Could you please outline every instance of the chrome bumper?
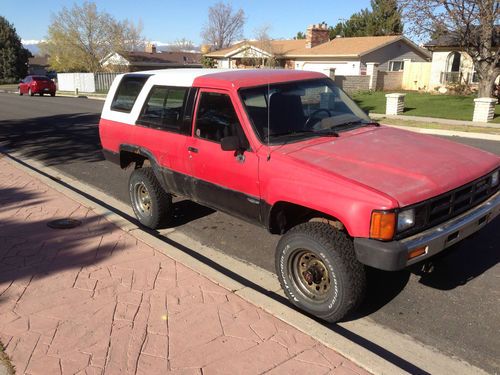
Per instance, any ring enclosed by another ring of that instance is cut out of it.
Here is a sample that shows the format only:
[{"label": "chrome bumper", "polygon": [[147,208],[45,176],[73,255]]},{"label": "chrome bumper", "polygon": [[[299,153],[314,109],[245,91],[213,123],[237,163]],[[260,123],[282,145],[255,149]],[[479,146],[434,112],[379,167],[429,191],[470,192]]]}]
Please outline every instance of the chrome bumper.
[{"label": "chrome bumper", "polygon": [[425,253],[409,260],[406,265],[413,264],[438,253],[450,246],[464,239],[477,231],[490,222],[500,214],[500,191],[486,201],[459,216],[452,219],[444,223],[408,238],[400,241],[407,248],[408,254],[413,250],[421,248],[425,246]]},{"label": "chrome bumper", "polygon": [[[398,270],[431,257],[476,232],[493,220],[500,214],[500,192],[497,193],[484,202],[460,215],[446,222],[407,238],[397,241],[384,242],[366,238],[354,238],[354,246],[357,258],[360,262],[369,266],[384,270]],[[423,254],[411,258],[409,254],[418,249],[423,250]]]}]

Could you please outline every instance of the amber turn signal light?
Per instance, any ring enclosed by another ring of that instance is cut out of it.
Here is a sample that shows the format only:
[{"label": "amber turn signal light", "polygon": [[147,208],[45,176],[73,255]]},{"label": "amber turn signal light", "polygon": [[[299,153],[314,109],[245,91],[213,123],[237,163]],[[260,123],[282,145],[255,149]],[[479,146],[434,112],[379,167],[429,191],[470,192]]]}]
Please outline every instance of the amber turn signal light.
[{"label": "amber turn signal light", "polygon": [[413,250],[408,253],[408,260],[409,260],[424,254],[427,252],[427,246],[424,246]]},{"label": "amber turn signal light", "polygon": [[374,239],[383,240],[391,240],[393,237],[395,232],[396,218],[396,214],[393,212],[377,211],[373,211],[371,216],[370,237]]}]

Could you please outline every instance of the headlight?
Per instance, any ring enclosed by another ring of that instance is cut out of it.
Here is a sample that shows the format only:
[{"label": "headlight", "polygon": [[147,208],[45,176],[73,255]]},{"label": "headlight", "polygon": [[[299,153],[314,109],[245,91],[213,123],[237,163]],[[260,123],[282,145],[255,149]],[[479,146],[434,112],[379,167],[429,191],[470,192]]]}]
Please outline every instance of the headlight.
[{"label": "headlight", "polygon": [[404,210],[398,213],[397,224],[397,231],[398,233],[410,228],[414,226],[415,224],[415,209],[407,209],[409,210]]},{"label": "headlight", "polygon": [[491,184],[492,186],[496,186],[499,182],[499,174],[500,174],[498,170],[492,174],[491,177]]}]

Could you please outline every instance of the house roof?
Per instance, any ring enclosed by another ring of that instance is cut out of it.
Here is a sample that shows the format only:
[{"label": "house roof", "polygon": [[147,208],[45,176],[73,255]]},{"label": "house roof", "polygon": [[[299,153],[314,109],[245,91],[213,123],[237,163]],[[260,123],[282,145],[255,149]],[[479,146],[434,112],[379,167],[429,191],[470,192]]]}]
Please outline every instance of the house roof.
[{"label": "house roof", "polygon": [[[446,33],[441,35],[427,43],[424,46],[430,49],[433,49],[437,47],[460,47],[462,43],[461,42],[461,37],[458,33],[454,32],[449,32],[451,33]],[[492,41],[492,46],[495,47],[500,45],[500,26],[495,26]]]},{"label": "house roof", "polygon": [[306,39],[300,39],[298,40],[281,40],[259,41],[243,41],[236,44],[230,47],[223,49],[219,50],[206,54],[207,57],[227,57],[232,55],[249,46],[262,50],[269,53],[273,53],[277,55],[287,55],[301,49],[305,47]]},{"label": "house roof", "polygon": [[42,56],[36,55],[38,56],[30,57],[29,60],[29,65],[32,66],[40,66],[44,67],[49,66],[48,59],[48,55]]},{"label": "house roof", "polygon": [[170,65],[201,65],[201,53],[185,52],[163,52],[159,53],[139,52],[123,52],[125,53],[120,53],[124,58],[128,60],[131,65],[165,64]]},{"label": "house roof", "polygon": [[206,56],[215,58],[219,57],[229,57],[243,49],[252,46],[273,54],[288,57],[360,57],[373,51],[395,42],[400,41],[404,42],[416,49],[422,54],[430,58],[430,54],[425,50],[419,47],[402,35],[395,35],[391,36],[374,36],[362,37],[336,38],[330,41],[311,48],[306,48],[306,40],[273,40],[268,42],[250,41],[242,42],[228,48],[207,54]]}]

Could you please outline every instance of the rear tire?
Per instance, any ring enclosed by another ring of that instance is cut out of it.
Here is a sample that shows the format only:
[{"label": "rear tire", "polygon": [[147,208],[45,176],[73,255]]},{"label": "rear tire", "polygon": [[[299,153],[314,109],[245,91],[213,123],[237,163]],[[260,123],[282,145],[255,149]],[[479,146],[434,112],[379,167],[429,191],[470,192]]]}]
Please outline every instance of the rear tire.
[{"label": "rear tire", "polygon": [[166,193],[157,180],[152,169],[153,168],[145,168],[135,169],[132,173],[129,180],[129,193],[132,207],[136,217],[142,225],[152,229],[156,229],[166,224],[171,220],[173,211],[172,206],[172,198],[170,194]]},{"label": "rear tire", "polygon": [[353,242],[346,234],[335,229],[327,224],[315,222],[309,222],[293,228],[280,239],[276,251],[276,270],[283,289],[292,303],[301,309],[319,318],[329,322],[337,322],[355,310],[363,300],[366,287],[366,274],[365,267],[356,259]]},{"label": "rear tire", "polygon": [[53,92],[51,93],[50,94],[51,97],[55,97],[55,92]]}]

